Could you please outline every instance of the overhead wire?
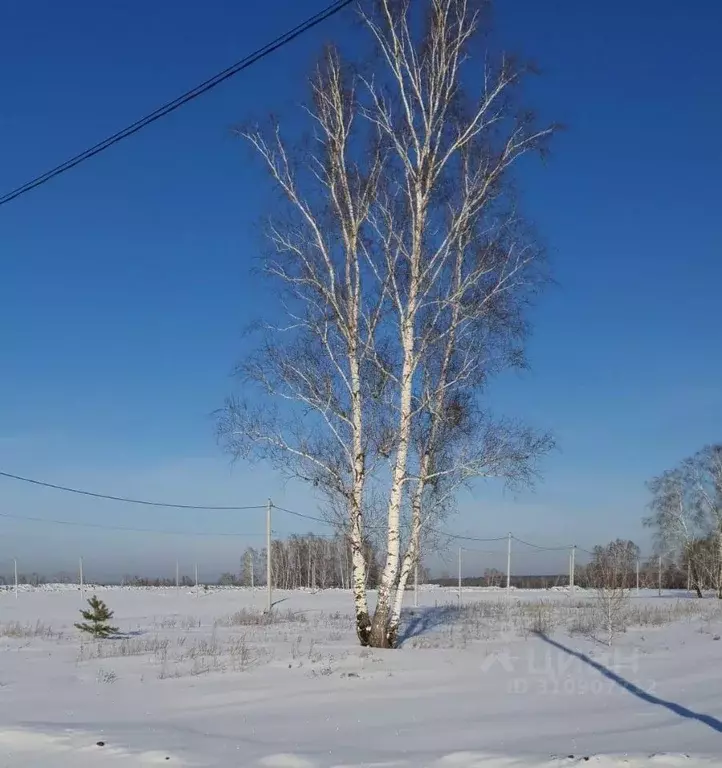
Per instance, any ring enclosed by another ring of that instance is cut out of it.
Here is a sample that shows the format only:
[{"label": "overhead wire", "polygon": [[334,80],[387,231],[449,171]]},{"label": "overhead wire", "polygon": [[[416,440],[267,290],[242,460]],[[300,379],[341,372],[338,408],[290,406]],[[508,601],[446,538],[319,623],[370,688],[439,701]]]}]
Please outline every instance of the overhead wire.
[{"label": "overhead wire", "polygon": [[89,491],[33,479],[11,473],[0,471],[0,477],[9,478],[38,486],[90,497],[132,504],[154,507],[191,510],[216,511],[241,511],[265,509],[265,505],[239,506],[197,505],[161,502],[152,501]]},{"label": "overhead wire", "polygon": [[131,124],[62,163],[0,197],[0,207],[42,185],[104,151],[211,90],[227,80],[278,50],[309,30],[335,15],[356,0],[337,0],[327,7],[237,62]]},{"label": "overhead wire", "polygon": [[[204,511],[249,511],[266,509],[268,505],[244,505],[183,504],[148,500],[91,491],[44,481],[0,470],[0,477],[14,480],[38,486],[93,498],[158,508]],[[453,540],[480,543],[494,543],[512,540],[538,551],[530,554],[568,550],[572,545],[552,547],[538,545],[508,534],[504,536],[482,537],[454,533],[428,526],[425,531]],[[3,513],[0,517],[19,519],[65,525],[154,533],[165,533],[181,535],[236,536],[255,536],[261,534],[221,533],[194,533],[178,531],[167,531],[151,529],[138,529],[61,520],[27,517]],[[324,518],[300,512],[270,503],[272,508],[295,517],[307,520],[338,529],[340,526]],[[467,551],[476,551],[496,555],[496,550],[474,550],[467,547]],[[593,556],[594,553],[578,546],[578,550]],[[366,530],[375,530],[368,526]]]},{"label": "overhead wire", "polygon": [[296,517],[305,519],[320,523],[326,525],[334,527],[332,523],[322,518],[290,510],[289,509],[272,504],[272,508],[291,515]]},{"label": "overhead wire", "polygon": [[462,552],[468,552],[478,554],[501,555],[506,555],[506,552],[503,550],[491,550],[481,549],[466,547],[460,547]]},{"label": "overhead wire", "polygon": [[518,538],[518,537],[512,535],[511,538],[521,544],[541,551],[559,551],[571,549],[573,545],[553,547],[549,547],[537,545]]},{"label": "overhead wire", "polygon": [[593,556],[594,556],[594,552],[588,550],[582,547],[578,546],[576,548],[577,550],[590,555]]},{"label": "overhead wire", "polygon": [[462,540],[486,543],[487,542],[494,542],[507,541],[509,536],[487,538],[456,534],[432,528],[428,528],[429,531],[455,540]]}]

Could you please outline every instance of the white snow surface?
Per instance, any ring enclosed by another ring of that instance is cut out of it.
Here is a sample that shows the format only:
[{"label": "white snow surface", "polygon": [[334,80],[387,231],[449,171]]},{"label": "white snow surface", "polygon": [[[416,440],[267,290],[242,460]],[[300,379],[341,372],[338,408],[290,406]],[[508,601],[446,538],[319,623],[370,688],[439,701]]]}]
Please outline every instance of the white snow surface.
[{"label": "white snow surface", "polygon": [[595,595],[557,590],[505,594],[497,590],[464,590],[461,612],[454,591],[421,589],[419,609],[407,607],[403,648],[392,651],[361,649],[355,641],[350,594],[341,590],[274,592],[274,621],[264,621],[265,592],[239,589],[184,590],[86,587],[85,597],[97,592],[113,611],[122,637],[100,641],[89,640],[72,627],[83,604],[78,586],[50,585],[42,588],[0,592],[0,766],[248,766],[252,768],[612,768],[693,768],[722,765],[722,615],[717,599],[696,600],[683,594],[644,593],[629,600],[633,623],[608,646],[604,636],[590,637],[584,621],[595,609]]}]

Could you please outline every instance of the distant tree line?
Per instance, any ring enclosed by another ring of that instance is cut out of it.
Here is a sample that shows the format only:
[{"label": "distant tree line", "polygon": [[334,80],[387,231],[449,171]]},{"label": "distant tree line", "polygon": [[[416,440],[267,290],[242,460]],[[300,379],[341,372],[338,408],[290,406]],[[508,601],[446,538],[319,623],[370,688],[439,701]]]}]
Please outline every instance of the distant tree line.
[{"label": "distant tree line", "polygon": [[[575,585],[582,588],[615,587],[627,590],[636,587],[638,562],[640,589],[656,589],[660,583],[660,556],[661,560],[661,586],[665,589],[693,589],[701,596],[704,590],[719,590],[719,538],[715,532],[689,541],[677,551],[645,559],[641,558],[640,549],[634,542],[620,539],[593,547],[590,562],[585,565],[577,563],[575,570]],[[350,588],[352,572],[350,543],[343,536],[321,537],[310,533],[272,541],[272,579],[274,587],[281,589],[309,588],[313,589]],[[241,554],[238,572],[222,572],[216,583],[221,586],[266,586],[266,549],[249,548]],[[554,574],[512,574],[510,581],[512,587],[519,589],[546,589],[569,585],[569,576],[567,572]],[[486,568],[481,575],[462,577],[462,587],[506,587],[506,572],[495,568]],[[48,583],[78,583],[78,574],[64,571],[53,575],[18,573],[18,583],[36,586]],[[146,577],[127,573],[120,581],[122,585],[144,587],[170,587],[176,584],[175,577]],[[380,551],[367,541],[368,588],[376,588],[381,570]],[[419,573],[421,582],[443,586],[458,586],[458,576],[443,572],[439,578],[433,579],[428,570],[421,566]],[[178,582],[181,587],[189,588],[195,586],[195,579],[183,574]],[[0,574],[0,585],[13,585],[14,576]]]},{"label": "distant tree line", "polygon": [[[344,536],[322,537],[310,533],[305,535],[293,535],[284,540],[276,539],[272,541],[271,576],[274,587],[281,589],[312,588],[350,588],[352,567],[350,541]],[[227,572],[221,575],[218,584],[241,586],[266,585],[266,549],[247,548],[241,557],[238,573]],[[368,586],[373,588],[377,585],[380,571],[380,559],[378,551],[370,541],[364,543],[369,567],[367,572]]]},{"label": "distant tree line", "polygon": [[[656,589],[660,584],[660,567],[659,557],[642,559],[639,546],[632,541],[618,539],[607,544],[593,547],[590,562],[586,564],[577,563],[575,569],[575,586],[587,589],[614,588],[624,590],[636,588],[637,580],[637,568],[639,568],[639,585],[641,589]],[[510,580],[511,587],[519,589],[546,589],[569,585],[569,570],[562,573],[544,575],[534,574],[512,574]],[[663,589],[686,589],[688,585],[688,572],[686,556],[675,558],[667,556],[662,558],[661,585]],[[506,572],[495,568],[488,568],[479,576],[462,578],[462,587],[506,587]],[[441,577],[430,582],[443,586],[458,586],[458,577],[444,572]],[[710,558],[715,553],[714,540],[704,544]]]}]

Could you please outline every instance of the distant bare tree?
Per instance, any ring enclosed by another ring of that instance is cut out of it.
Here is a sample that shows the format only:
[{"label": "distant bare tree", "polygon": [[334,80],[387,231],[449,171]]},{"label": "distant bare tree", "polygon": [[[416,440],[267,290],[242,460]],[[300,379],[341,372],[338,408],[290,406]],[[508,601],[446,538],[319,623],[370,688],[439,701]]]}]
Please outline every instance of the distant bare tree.
[{"label": "distant bare tree", "polygon": [[[294,535],[285,540],[275,539],[272,543],[272,580],[275,587],[281,589],[314,588],[347,588],[351,581],[351,546],[347,537],[337,536],[330,538],[307,534],[302,536]],[[370,543],[366,542],[363,552],[367,565],[368,587],[375,587],[378,575],[378,557]]]},{"label": "distant bare tree", "polygon": [[689,573],[690,586],[694,589],[698,598],[703,598],[703,591],[712,588],[719,591],[719,548],[717,535],[710,535],[703,538],[699,538],[689,543],[681,554],[680,561],[681,567]]},{"label": "distant bare tree", "polygon": [[715,538],[717,544],[716,553],[717,557],[716,578],[716,589],[718,597],[722,600],[722,444],[714,444],[705,447],[686,462],[691,483],[691,495],[697,516],[702,519],[707,533]]},{"label": "distant bare tree", "polygon": [[258,559],[258,555],[254,548],[248,547],[243,554],[241,558],[241,579],[244,586],[255,586],[257,579]]},{"label": "distant bare tree", "polygon": [[[706,583],[713,585],[722,599],[722,443],[707,446],[692,456],[683,460],[677,467],[666,471],[648,483],[652,498],[650,505],[651,514],[644,519],[645,525],[654,529],[657,546],[660,552],[675,554],[689,564],[691,574],[699,596],[701,592],[700,582],[706,572]],[[712,550],[709,545],[710,538],[716,545]]]},{"label": "distant bare tree", "polygon": [[639,547],[632,542],[618,539],[605,546],[596,546],[593,550],[593,557],[587,569],[591,585],[597,590],[598,606],[602,622],[605,629],[607,643],[610,647],[617,633],[625,630],[626,626],[629,591],[633,582],[636,566],[640,553]]},{"label": "distant bare tree", "polygon": [[[534,474],[535,462],[551,446],[551,439],[481,410],[478,399],[493,374],[522,365],[527,305],[546,280],[543,253],[517,213],[509,170],[523,154],[543,152],[554,128],[536,129],[532,116],[515,102],[526,69],[507,57],[494,58],[477,50],[485,22],[486,3],[478,0],[373,0],[361,13],[377,53],[361,76],[342,65],[339,53],[332,49],[325,55],[312,80],[313,141],[298,164],[279,132],[243,131],[265,162],[286,203],[286,216],[269,225],[274,252],[264,266],[282,298],[282,322],[264,325],[264,342],[238,369],[244,380],[281,405],[260,408],[257,401],[229,399],[220,419],[220,437],[234,455],[271,461],[288,475],[309,482],[325,499],[332,518],[349,542],[357,632],[361,644],[392,648],[396,644],[403,593],[430,521],[450,512],[457,488],[477,477],[495,476],[524,485]],[[367,607],[368,541],[375,537],[386,549],[373,619]]]},{"label": "distant bare tree", "polygon": [[502,571],[495,568],[488,568],[484,570],[483,578],[486,586],[493,587],[501,587],[504,582],[505,575]]},{"label": "distant bare tree", "polygon": [[595,546],[592,551],[592,559],[587,568],[587,574],[590,586],[594,587],[605,586],[617,586],[624,589],[630,589],[635,582],[636,565],[640,555],[640,549],[633,541],[618,539],[603,546]]}]

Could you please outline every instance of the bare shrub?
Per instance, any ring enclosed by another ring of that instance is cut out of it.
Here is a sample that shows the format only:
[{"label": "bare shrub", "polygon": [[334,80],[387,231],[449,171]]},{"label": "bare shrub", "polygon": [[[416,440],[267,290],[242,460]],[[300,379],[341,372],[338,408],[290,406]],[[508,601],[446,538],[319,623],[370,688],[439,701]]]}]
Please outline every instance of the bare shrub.
[{"label": "bare shrub", "polygon": [[292,641],[291,646],[291,655],[293,660],[298,660],[301,654],[301,650],[302,638],[301,634]]},{"label": "bare shrub", "polygon": [[99,668],[96,675],[96,682],[106,684],[111,684],[115,682],[118,678],[117,674],[112,670],[106,670],[102,668]]},{"label": "bare shrub", "polygon": [[214,632],[210,639],[202,638],[197,639],[185,652],[185,656],[191,659],[195,659],[206,656],[220,656],[222,649]]},{"label": "bare shrub", "polygon": [[600,626],[600,615],[593,604],[587,603],[575,606],[571,612],[570,620],[566,628],[570,634],[579,634],[588,637],[595,638]]},{"label": "bare shrub", "polygon": [[158,621],[154,621],[154,626],[163,629],[173,629],[177,626],[178,622],[178,616],[169,616],[167,617],[163,617]]},{"label": "bare shrub", "polygon": [[0,637],[20,639],[40,638],[50,640],[59,640],[63,638],[63,633],[54,631],[51,626],[39,621],[34,624],[30,623],[21,624],[20,622],[15,621],[4,624],[0,624]]},{"label": "bare shrub", "polygon": [[149,637],[125,638],[119,641],[108,641],[101,643],[81,643],[78,656],[78,661],[85,661],[93,659],[140,656],[150,654],[165,654],[170,643],[169,639],[156,636]]},{"label": "bare shrub", "polygon": [[308,619],[304,613],[289,610],[285,612],[278,612],[272,611],[269,613],[251,609],[244,608],[226,617],[220,618],[215,621],[216,626],[224,627],[247,626],[267,626],[275,624],[288,623],[307,623]]},{"label": "bare shrub", "polygon": [[174,669],[169,669],[166,663],[164,663],[161,668],[158,674],[158,680],[172,679],[176,679],[182,677],[182,671],[177,667],[172,668]]},{"label": "bare shrub", "polygon": [[190,670],[190,676],[197,676],[214,672],[226,672],[226,666],[222,658],[216,655],[208,656],[203,655],[198,657],[193,660],[193,664]]},{"label": "bare shrub", "polygon": [[630,626],[649,627],[657,627],[662,626],[674,620],[673,612],[668,609],[662,609],[656,606],[640,605],[636,605],[628,610],[627,616]]},{"label": "bare shrub", "polygon": [[557,611],[554,604],[544,601],[539,601],[534,603],[530,603],[522,607],[522,616],[524,620],[524,631],[534,634],[542,634],[547,635],[551,633],[557,625]]},{"label": "bare shrub", "polygon": [[229,643],[228,650],[231,661],[231,667],[233,671],[245,671],[257,658],[248,644],[244,635],[233,638]]}]

